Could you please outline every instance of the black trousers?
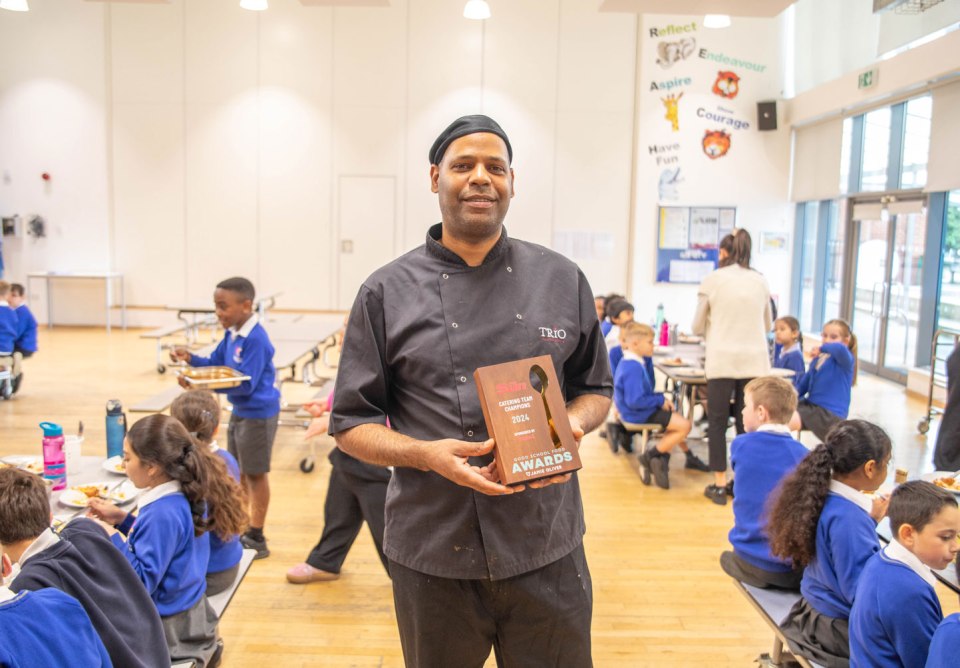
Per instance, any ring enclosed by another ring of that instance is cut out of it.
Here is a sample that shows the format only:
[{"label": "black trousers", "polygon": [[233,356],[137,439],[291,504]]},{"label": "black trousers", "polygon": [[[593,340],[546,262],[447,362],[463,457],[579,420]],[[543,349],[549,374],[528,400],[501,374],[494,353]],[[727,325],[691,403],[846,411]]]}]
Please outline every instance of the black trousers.
[{"label": "black trousers", "polygon": [[729,418],[733,410],[738,435],[745,432],[743,424],[742,413],[744,405],[744,388],[751,379],[739,379],[720,378],[707,380],[707,399],[709,466],[712,471],[725,472],[727,467],[727,451],[726,434]]},{"label": "black trousers", "polygon": [[395,606],[406,668],[482,668],[493,647],[499,668],[588,668],[592,666],[591,647],[592,584],[582,544],[565,557],[534,571],[499,581],[447,579],[424,574],[391,561]]},{"label": "black trousers", "polygon": [[388,562],[383,552],[384,515],[386,492],[390,474],[383,468],[383,479],[375,479],[353,475],[339,466],[334,465],[331,471],[324,509],[324,528],[320,539],[306,560],[309,565],[328,572],[339,573],[343,563],[364,522],[368,525],[381,561],[389,574]]}]

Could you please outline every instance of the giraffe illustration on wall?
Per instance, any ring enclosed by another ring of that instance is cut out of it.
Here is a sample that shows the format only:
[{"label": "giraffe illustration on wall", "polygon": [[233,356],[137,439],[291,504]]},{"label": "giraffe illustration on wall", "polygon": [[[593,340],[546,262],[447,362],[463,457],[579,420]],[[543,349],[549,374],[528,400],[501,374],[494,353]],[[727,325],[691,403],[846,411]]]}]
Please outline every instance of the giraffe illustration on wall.
[{"label": "giraffe illustration on wall", "polygon": [[666,97],[661,99],[666,109],[665,119],[672,123],[672,130],[675,132],[679,131],[678,106],[678,102],[683,95],[682,91],[679,95],[669,95]]}]

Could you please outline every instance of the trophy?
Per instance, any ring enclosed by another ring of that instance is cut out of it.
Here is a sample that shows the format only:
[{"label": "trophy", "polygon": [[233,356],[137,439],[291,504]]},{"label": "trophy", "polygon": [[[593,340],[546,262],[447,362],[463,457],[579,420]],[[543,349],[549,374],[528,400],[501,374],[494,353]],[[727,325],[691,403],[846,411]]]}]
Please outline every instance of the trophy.
[{"label": "trophy", "polygon": [[577,445],[571,430],[564,400],[551,355],[537,357],[478,368],[474,376],[489,436],[495,439],[496,445],[494,452],[501,481],[505,485],[521,484],[541,478],[568,473],[582,468]]}]

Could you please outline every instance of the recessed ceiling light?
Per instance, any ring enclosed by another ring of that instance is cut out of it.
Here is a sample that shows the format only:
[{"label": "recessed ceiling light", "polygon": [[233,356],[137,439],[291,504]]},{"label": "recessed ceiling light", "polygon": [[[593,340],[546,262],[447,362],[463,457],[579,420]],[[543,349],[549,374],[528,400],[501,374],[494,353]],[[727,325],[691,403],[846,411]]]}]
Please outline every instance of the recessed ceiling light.
[{"label": "recessed ceiling light", "polygon": [[731,20],[729,15],[721,14],[707,14],[704,18],[703,24],[705,28],[711,28],[716,29],[729,27],[731,24]]},{"label": "recessed ceiling light", "polygon": [[27,0],[0,0],[0,9],[5,9],[11,11],[24,12],[29,11]]},{"label": "recessed ceiling light", "polygon": [[253,11],[263,11],[268,9],[268,0],[240,0],[240,6],[241,8]]},{"label": "recessed ceiling light", "polygon": [[464,8],[463,15],[466,18],[476,20],[484,20],[490,18],[491,12],[489,5],[485,0],[468,0]]}]

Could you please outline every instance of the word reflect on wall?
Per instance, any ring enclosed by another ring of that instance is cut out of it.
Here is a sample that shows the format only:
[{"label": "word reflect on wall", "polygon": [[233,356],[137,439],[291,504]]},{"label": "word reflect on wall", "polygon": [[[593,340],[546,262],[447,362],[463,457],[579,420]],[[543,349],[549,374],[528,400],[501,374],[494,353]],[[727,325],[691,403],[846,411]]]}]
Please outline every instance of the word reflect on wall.
[{"label": "word reflect on wall", "polygon": [[670,80],[658,82],[651,82],[650,91],[661,91],[668,92],[675,88],[682,86],[687,86],[692,84],[692,79],[688,77],[684,78],[677,77]]},{"label": "word reflect on wall", "polygon": [[733,117],[731,112],[721,109],[714,111],[710,111],[702,107],[697,109],[696,114],[699,118],[726,125],[736,130],[746,129],[750,129],[750,123]]},{"label": "word reflect on wall", "polygon": [[649,29],[649,37],[659,37],[675,35],[697,31],[697,22],[690,22],[692,23],[682,25],[672,24],[662,27],[654,27]]},{"label": "word reflect on wall", "polygon": [[698,53],[699,58],[713,61],[740,68],[753,70],[757,72],[764,72],[766,69],[766,65],[751,62],[728,56],[724,54],[716,52],[712,52],[705,48],[701,48]]}]

